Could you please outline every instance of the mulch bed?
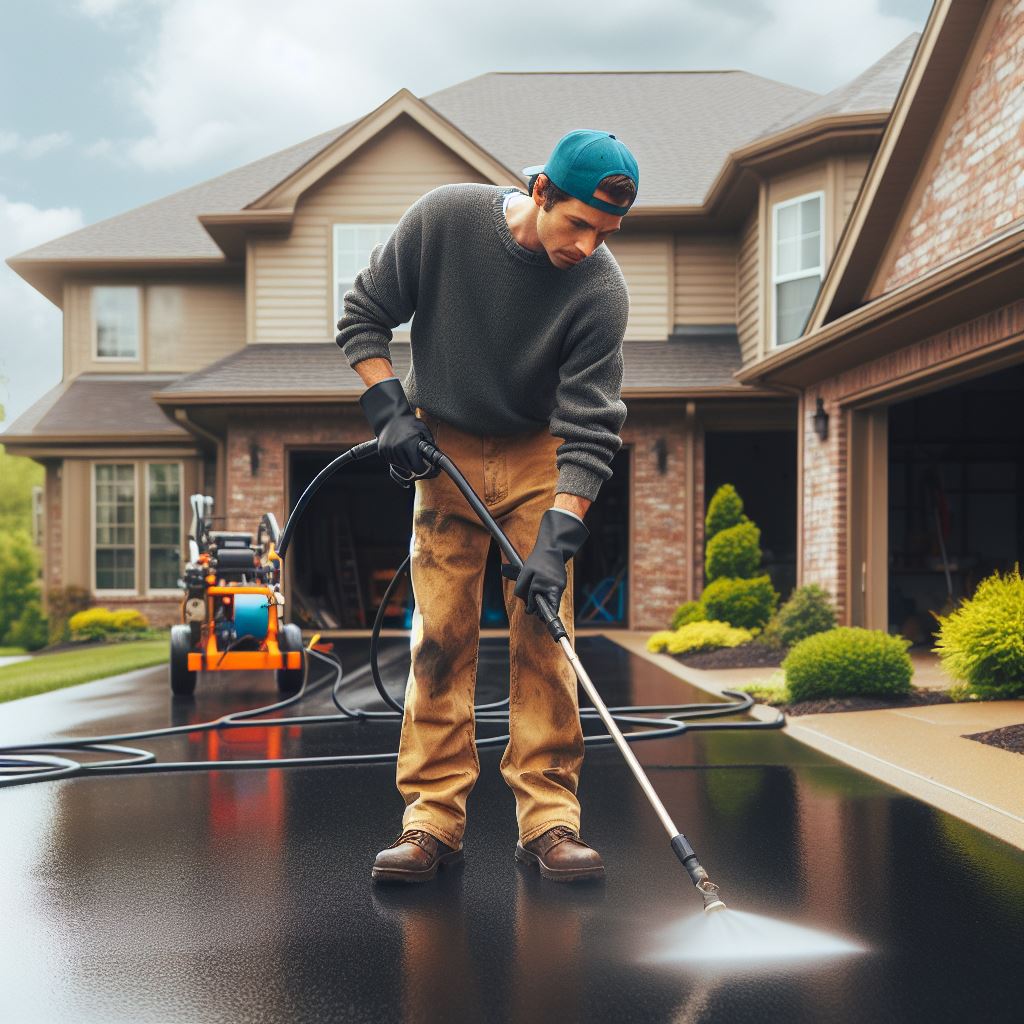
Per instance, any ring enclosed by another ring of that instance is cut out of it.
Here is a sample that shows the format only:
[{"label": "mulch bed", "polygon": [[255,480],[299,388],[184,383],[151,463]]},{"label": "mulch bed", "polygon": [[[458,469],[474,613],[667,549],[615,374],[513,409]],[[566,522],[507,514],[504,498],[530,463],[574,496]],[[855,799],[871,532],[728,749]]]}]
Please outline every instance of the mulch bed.
[{"label": "mulch bed", "polygon": [[918,688],[911,693],[901,697],[860,697],[830,698],[803,701],[785,705],[774,705],[788,715],[795,716],[811,714],[912,707],[948,703],[952,702],[948,692],[940,689]]},{"label": "mulch bed", "polygon": [[1024,754],[1024,724],[1017,724],[981,733],[965,735],[965,737],[982,743],[1020,754]]},{"label": "mulch bed", "polygon": [[731,648],[722,648],[715,650],[690,652],[673,656],[682,664],[699,669],[714,669],[760,667],[779,667],[787,652],[755,642],[750,642]]}]

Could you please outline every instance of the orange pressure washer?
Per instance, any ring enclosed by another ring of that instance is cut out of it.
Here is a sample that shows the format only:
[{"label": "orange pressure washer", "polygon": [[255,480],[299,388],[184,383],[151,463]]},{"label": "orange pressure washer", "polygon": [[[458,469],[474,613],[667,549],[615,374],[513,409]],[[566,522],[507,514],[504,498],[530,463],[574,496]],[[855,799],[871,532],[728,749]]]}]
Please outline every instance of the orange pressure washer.
[{"label": "orange pressure washer", "polygon": [[213,498],[198,494],[191,496],[193,516],[189,534],[190,559],[178,584],[186,593],[182,604],[182,624],[172,627],[170,642],[170,684],[175,695],[194,694],[198,671],[275,670],[279,692],[288,695],[298,692],[304,683],[306,664],[300,627],[283,622],[284,597],[280,589],[282,561],[276,550],[281,534],[272,512],[262,515],[254,545],[251,533],[211,530]]}]

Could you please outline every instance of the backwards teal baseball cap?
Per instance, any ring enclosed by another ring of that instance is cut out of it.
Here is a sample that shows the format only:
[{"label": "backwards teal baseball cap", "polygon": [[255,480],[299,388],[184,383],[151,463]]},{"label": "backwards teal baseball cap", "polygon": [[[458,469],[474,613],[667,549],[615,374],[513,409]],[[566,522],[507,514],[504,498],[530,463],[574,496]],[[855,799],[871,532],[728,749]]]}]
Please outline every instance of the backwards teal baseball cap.
[{"label": "backwards teal baseball cap", "polygon": [[619,206],[594,198],[593,194],[601,180],[611,175],[624,175],[630,178],[639,190],[639,174],[637,162],[627,146],[611,133],[593,130],[573,130],[559,140],[545,164],[524,168],[522,173],[529,178],[543,171],[557,188],[595,208],[616,215],[625,215],[633,205]]}]

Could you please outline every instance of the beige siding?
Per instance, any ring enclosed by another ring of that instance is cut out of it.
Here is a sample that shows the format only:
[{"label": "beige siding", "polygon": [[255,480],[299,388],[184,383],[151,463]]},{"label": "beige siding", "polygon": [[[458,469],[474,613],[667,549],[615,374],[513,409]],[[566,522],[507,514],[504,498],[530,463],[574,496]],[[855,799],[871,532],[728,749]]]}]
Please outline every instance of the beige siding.
[{"label": "beige siding", "polygon": [[732,324],[736,319],[737,287],[737,241],[730,237],[675,235],[673,324],[691,325]]},{"label": "beige siding", "polygon": [[625,340],[657,340],[667,338],[672,328],[671,316],[673,240],[669,234],[633,234],[617,237],[605,243],[613,253],[626,279],[630,301],[630,314]]},{"label": "beige siding", "polygon": [[407,208],[424,193],[444,183],[484,180],[475,170],[406,116],[400,118],[327,176],[298,201],[292,233],[286,239],[254,240],[249,243],[247,275],[250,289],[250,340],[254,342],[322,342],[334,340],[333,291],[333,223],[396,223]]},{"label": "beige siding", "polygon": [[870,162],[870,157],[866,155],[849,155],[843,162],[841,206],[842,204],[842,223],[845,224],[856,198]]},{"label": "beige siding", "polygon": [[[65,377],[70,378],[85,372],[120,373],[194,371],[244,346],[245,340],[245,300],[243,282],[195,282],[159,283],[125,279],[104,279],[94,281],[74,280],[66,283],[64,291]],[[141,287],[140,306],[141,333],[139,359],[127,361],[96,360],[94,356],[91,288],[100,285],[132,284]]]},{"label": "beige siding", "polygon": [[758,211],[754,209],[741,231],[739,239],[739,252],[736,267],[736,323],[744,365],[758,358],[761,352],[760,292],[762,278],[762,269],[759,262],[758,231]]}]

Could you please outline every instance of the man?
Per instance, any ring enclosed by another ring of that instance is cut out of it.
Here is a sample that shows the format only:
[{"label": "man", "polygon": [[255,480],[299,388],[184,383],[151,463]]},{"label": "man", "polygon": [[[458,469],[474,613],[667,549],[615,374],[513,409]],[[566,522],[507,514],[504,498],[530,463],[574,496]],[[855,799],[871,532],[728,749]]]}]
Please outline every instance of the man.
[{"label": "man", "polygon": [[[405,804],[402,835],[377,856],[371,875],[375,881],[422,881],[435,877],[439,866],[461,861],[467,799],[479,773],[474,717],[481,592],[490,536],[449,477],[424,462],[417,445],[424,437],[451,457],[520,552],[531,551],[517,580],[502,580],[510,625],[510,738],[500,771],[515,795],[520,838],[515,857],[553,880],[574,881],[604,877],[601,856],[579,838],[580,808],[576,793],[584,750],[575,674],[540,619],[535,597],[545,595],[573,641],[572,558],[590,534],[582,519],[610,472],[627,409],[621,399],[622,342],[629,310],[625,279],[605,243],[635,200],[639,179],[636,161],[623,143],[607,132],[573,131],[558,141],[546,165],[527,168],[530,191],[471,183],[434,188],[410,207],[387,242],[375,248],[345,299],[337,342],[368,388],[359,400],[396,481],[416,481],[411,571],[415,601],[410,668],[396,779]],[[404,383],[394,374],[388,353],[393,328],[411,316],[412,364]]]}]

